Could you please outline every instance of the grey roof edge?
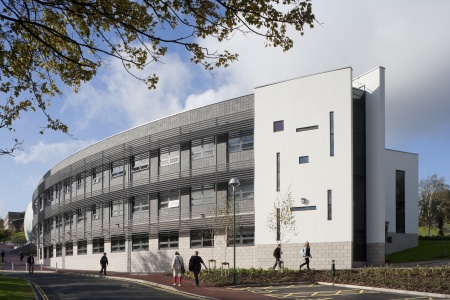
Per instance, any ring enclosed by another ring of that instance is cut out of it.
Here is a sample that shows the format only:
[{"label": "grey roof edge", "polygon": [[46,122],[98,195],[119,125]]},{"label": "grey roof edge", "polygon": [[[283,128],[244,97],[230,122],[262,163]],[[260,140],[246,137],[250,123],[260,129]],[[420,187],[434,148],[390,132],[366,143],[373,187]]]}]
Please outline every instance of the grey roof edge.
[{"label": "grey roof edge", "polygon": [[353,81],[370,73],[375,71],[376,70],[381,69],[385,70],[385,67],[381,66],[378,66],[370,70],[365,72],[365,73],[359,75],[352,79],[352,81]]},{"label": "grey roof edge", "polygon": [[398,150],[385,148],[385,150],[395,152],[407,154],[414,155],[418,156],[420,154],[416,153],[410,152]]},{"label": "grey roof edge", "polygon": [[[352,67],[350,66],[346,66],[348,67],[343,67],[341,68],[324,71],[297,77],[292,78],[275,82],[258,86],[253,89],[255,89],[262,88],[268,86],[282,83],[298,79],[314,76],[322,74],[334,72],[342,70],[349,69],[352,71]],[[354,80],[353,78],[352,80]]]}]

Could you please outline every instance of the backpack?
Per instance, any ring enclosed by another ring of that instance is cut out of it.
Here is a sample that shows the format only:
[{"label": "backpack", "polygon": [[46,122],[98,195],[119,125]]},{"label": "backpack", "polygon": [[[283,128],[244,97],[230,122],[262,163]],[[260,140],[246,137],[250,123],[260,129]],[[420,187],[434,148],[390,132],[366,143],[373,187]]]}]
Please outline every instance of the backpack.
[{"label": "backpack", "polygon": [[191,256],[190,260],[189,261],[189,267],[188,265],[189,271],[193,271],[194,270],[194,266],[193,257],[195,256]]},{"label": "backpack", "polygon": [[307,256],[306,255],[306,249],[304,248],[303,247],[300,251],[300,255],[303,257]]},{"label": "backpack", "polygon": [[273,256],[276,257],[277,256],[276,251],[277,251],[276,248],[273,252]]},{"label": "backpack", "polygon": [[107,258],[104,256],[103,255],[100,261],[100,263],[106,263]]}]

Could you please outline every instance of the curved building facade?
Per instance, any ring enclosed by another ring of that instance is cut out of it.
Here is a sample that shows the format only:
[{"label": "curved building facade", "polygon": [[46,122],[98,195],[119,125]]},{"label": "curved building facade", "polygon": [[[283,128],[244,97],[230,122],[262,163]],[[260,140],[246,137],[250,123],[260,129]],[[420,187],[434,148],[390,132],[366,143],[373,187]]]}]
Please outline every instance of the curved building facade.
[{"label": "curved building facade", "polygon": [[[188,258],[196,249],[211,268],[227,262],[232,266],[235,249],[237,267],[272,267],[274,260],[271,253],[278,243],[283,243],[283,259],[287,267],[296,268],[300,263],[299,251],[306,239],[310,242],[314,259],[312,268],[328,268],[333,258],[338,268],[348,268],[360,264],[383,264],[385,249],[385,221],[395,223],[406,235],[406,246],[417,238],[417,226],[409,221],[417,212],[414,208],[414,191],[417,187],[417,155],[397,153],[395,157],[409,155],[401,167],[407,183],[407,199],[403,199],[403,210],[394,215],[386,213],[386,196],[396,182],[384,182],[386,173],[393,164],[386,164],[384,138],[384,92],[365,89],[371,84],[384,88],[384,69],[379,68],[358,79],[358,87],[351,79],[351,67],[338,70],[296,79],[257,88],[253,94],[217,103],[157,120],[117,134],[83,149],[60,162],[44,175],[33,195],[33,231],[37,236],[40,261],[46,265],[69,269],[98,269],[100,258],[105,251],[109,259],[109,270],[128,272],[153,272],[170,270],[171,260],[175,251]],[[283,232],[282,237],[290,236],[288,242],[267,227],[269,215],[273,213],[275,199],[290,191],[294,201],[293,211],[298,229],[291,232]],[[239,178],[240,184],[233,193],[228,184],[231,178]],[[377,119],[366,118],[369,108],[376,113]],[[404,218],[396,223],[391,219],[403,214]],[[234,218],[236,222],[236,235],[232,234]],[[369,216],[366,212],[369,208],[376,213]],[[366,143],[371,145],[370,151],[366,151]],[[376,194],[365,194],[370,189]],[[367,101],[376,102],[366,106]]]}]

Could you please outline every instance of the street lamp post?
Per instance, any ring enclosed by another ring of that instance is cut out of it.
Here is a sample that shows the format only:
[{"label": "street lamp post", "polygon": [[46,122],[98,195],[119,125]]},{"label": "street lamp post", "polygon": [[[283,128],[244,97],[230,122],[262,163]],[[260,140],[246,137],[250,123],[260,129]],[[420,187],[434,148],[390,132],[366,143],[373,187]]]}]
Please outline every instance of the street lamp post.
[{"label": "street lamp post", "polygon": [[233,189],[233,248],[234,258],[233,277],[233,285],[236,286],[236,274],[237,276],[236,269],[236,220],[236,207],[235,192],[235,188],[241,184],[237,178],[232,178],[229,183],[229,184]]}]

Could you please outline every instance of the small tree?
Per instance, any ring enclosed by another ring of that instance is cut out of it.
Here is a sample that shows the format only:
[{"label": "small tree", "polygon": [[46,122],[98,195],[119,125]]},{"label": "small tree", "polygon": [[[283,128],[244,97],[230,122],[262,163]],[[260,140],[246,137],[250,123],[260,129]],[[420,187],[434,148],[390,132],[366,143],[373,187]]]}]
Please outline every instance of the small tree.
[{"label": "small tree", "polygon": [[268,216],[266,225],[269,230],[277,234],[277,239],[281,243],[288,243],[292,237],[298,235],[298,231],[296,226],[296,222],[294,214],[292,208],[294,205],[294,199],[289,187],[285,194],[281,194],[279,193],[274,203],[274,207]]},{"label": "small tree", "polygon": [[430,236],[431,228],[442,228],[439,230],[443,233],[442,229],[444,222],[446,202],[447,197],[446,197],[449,186],[445,182],[445,177],[438,178],[436,174],[435,174],[426,178],[422,179],[419,184],[419,225],[428,227],[428,236]]},{"label": "small tree", "polygon": [[[229,198],[223,197],[217,201],[216,205],[210,208],[208,212],[209,217],[206,223],[208,227],[204,231],[209,237],[213,238],[217,235],[222,236],[222,240],[217,240],[217,245],[223,245],[224,252],[225,262],[227,262],[227,253],[228,241],[231,235],[233,237],[233,200],[231,196]],[[236,202],[236,228],[240,228],[240,219],[239,215],[240,211],[238,202]],[[213,254],[215,245],[216,247],[216,242],[213,245]]]}]

